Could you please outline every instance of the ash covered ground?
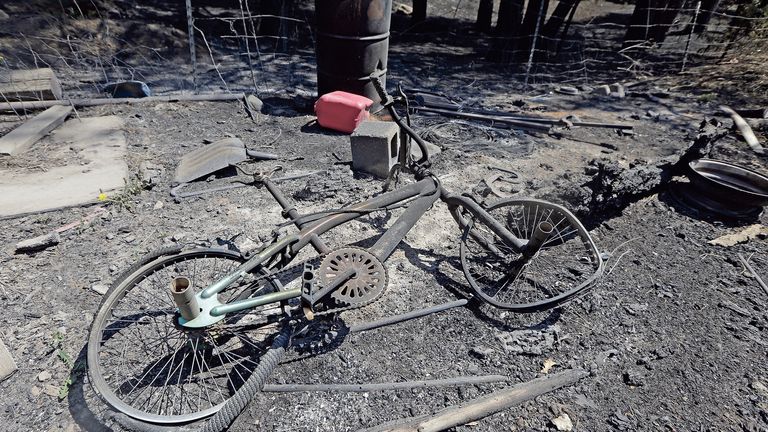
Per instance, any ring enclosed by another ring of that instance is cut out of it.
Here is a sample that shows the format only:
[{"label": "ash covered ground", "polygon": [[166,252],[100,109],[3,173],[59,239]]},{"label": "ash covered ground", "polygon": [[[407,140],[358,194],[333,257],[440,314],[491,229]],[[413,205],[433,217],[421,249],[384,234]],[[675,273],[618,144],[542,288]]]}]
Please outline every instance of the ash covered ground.
[{"label": "ash covered ground", "polygon": [[[575,384],[455,430],[553,431],[552,419],[566,412],[577,430],[737,430],[756,431],[768,429],[768,376],[765,372],[768,298],[739,262],[737,254],[748,256],[757,273],[768,279],[768,243],[761,238],[731,247],[711,246],[708,241],[745,228],[689,209],[662,187],[606,212],[585,207],[581,211],[600,250],[609,253],[605,274],[586,296],[550,312],[524,315],[498,311],[481,303],[366,333],[349,335],[338,346],[313,356],[291,353],[271,377],[270,383],[355,383],[412,380],[481,374],[506,374],[515,383],[541,376],[545,363],[555,362],[552,371],[576,367],[589,370],[591,376]],[[266,170],[280,163],[286,173],[322,169],[323,175],[281,183],[280,187],[302,212],[333,208],[380,193],[382,181],[351,172],[348,136],[320,130],[307,110],[307,96],[287,86],[264,97],[266,109],[252,120],[239,102],[164,103],[79,109],[79,116],[117,115],[125,120],[129,165],[134,175],[146,160],[165,169],[151,188],[133,188],[87,225],[65,232],[59,245],[37,253],[15,254],[13,245],[89,215],[94,206],[6,219],[0,242],[0,296],[5,311],[0,318],[0,334],[20,369],[0,386],[1,430],[123,430],[88,386],[82,361],[88,330],[102,297],[93,288],[108,285],[146,251],[177,242],[254,250],[268,240],[275,225],[283,222],[279,207],[263,188],[249,187],[175,201],[169,194],[171,176],[180,156],[213,140],[235,135],[249,147],[279,154],[284,160],[248,164],[246,168]],[[556,84],[538,85],[520,92],[507,84],[502,70],[470,66],[472,59],[451,53],[423,68],[411,61],[418,44],[392,47],[391,77],[415,84],[424,84],[466,98],[478,88],[473,102],[486,108],[549,114],[572,113],[584,120],[634,123],[634,135],[620,135],[611,129],[563,128],[555,134],[530,134],[485,129],[441,118],[416,117],[415,123],[443,151],[434,158],[434,171],[452,192],[475,192],[489,202],[497,199],[484,181],[492,174],[513,170],[519,178],[496,186],[505,196],[554,197],[568,208],[584,207],[596,159],[626,169],[672,157],[690,145],[702,121],[716,114],[718,102],[767,104],[764,94],[734,97],[730,89],[721,90],[722,101],[699,97],[719,90],[710,82],[688,89],[688,76],[675,76],[638,84],[627,98],[598,97],[583,90],[577,97],[555,93]],[[488,384],[456,388],[354,393],[260,394],[230,430],[356,430],[400,418],[429,413],[502,387]],[[353,324],[471,295],[458,259],[460,234],[443,204],[438,204],[424,216],[388,261],[389,287],[378,303],[340,315],[345,324]],[[765,172],[768,161],[754,154],[733,132],[713,144],[709,155]],[[328,242],[337,245],[363,241],[379,234],[391,218],[374,214],[330,232]],[[45,145],[24,157],[46,169]],[[728,76],[730,64],[703,70],[701,75]],[[662,104],[641,95],[666,91]],[[14,116],[2,117],[5,130],[18,123]],[[584,193],[568,195],[557,192],[575,188]],[[755,131],[765,141],[765,125]],[[765,213],[752,223],[768,223]],[[720,116],[725,131],[731,120]]]}]

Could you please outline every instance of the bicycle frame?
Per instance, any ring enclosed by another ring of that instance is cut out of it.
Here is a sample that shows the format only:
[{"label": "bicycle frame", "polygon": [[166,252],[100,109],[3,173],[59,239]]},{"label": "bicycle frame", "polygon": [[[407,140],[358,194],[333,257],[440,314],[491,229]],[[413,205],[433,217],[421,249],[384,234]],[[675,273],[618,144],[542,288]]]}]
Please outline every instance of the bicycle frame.
[{"label": "bicycle frame", "polygon": [[[417,222],[438,199],[446,203],[452,215],[462,229],[467,226],[468,220],[461,215],[459,209],[464,209],[487,224],[505,243],[524,253],[534,241],[525,241],[516,237],[484,210],[477,202],[465,196],[457,196],[447,192],[436,178],[430,177],[417,182],[341,209],[328,216],[309,222],[302,222],[300,214],[286,199],[280,190],[268,179],[264,180],[265,186],[283,209],[283,215],[297,226],[299,232],[276,241],[242,264],[234,271],[204,289],[192,299],[193,319],[180,318],[179,323],[184,327],[199,328],[214,324],[224,318],[228,314],[272,303],[300,297],[302,293],[300,288],[276,292],[223,304],[218,301],[217,294],[242,277],[268,262],[278,254],[287,251],[289,261],[308,245],[312,245],[319,254],[327,254],[332,250],[318,237],[330,230],[373,211],[383,210],[411,201],[406,209],[386,232],[367,250],[382,262],[387,259]],[[177,300],[177,292],[172,293],[181,310],[183,302],[190,302],[189,297]],[[546,239],[544,235],[541,242],[536,247]]]}]

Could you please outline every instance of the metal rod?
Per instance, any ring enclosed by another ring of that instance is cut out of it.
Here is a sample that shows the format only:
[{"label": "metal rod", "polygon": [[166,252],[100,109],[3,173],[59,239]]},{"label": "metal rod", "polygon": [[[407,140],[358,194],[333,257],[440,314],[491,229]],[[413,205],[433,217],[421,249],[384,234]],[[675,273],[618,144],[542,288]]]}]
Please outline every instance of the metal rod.
[{"label": "metal rod", "polygon": [[294,234],[284,238],[269,246],[241,265],[231,273],[225,276],[205,289],[201,293],[201,297],[205,299],[209,298],[217,294],[243,276],[270,258],[277,253],[299,240],[299,236]]},{"label": "metal rod", "polygon": [[768,286],[757,273],[751,265],[745,258],[742,254],[738,254],[739,259],[743,264],[751,273],[755,278],[758,283],[763,290],[768,296]]},{"label": "metal rod", "polygon": [[243,310],[281,301],[299,297],[301,296],[301,288],[298,288],[289,290],[280,291],[242,300],[237,301],[213,307],[210,312],[210,316],[220,316],[236,312]]},{"label": "metal rod", "polygon": [[[182,183],[171,188],[170,195],[175,198],[187,198],[208,193],[220,192],[244,187],[253,185],[251,183],[231,182],[231,183],[224,185],[196,191],[186,192],[181,191],[193,183]],[[322,173],[325,171],[316,170],[318,171],[302,172],[270,179],[271,182],[277,182],[298,179]]]},{"label": "metal rod", "polygon": [[350,333],[362,332],[394,324],[440,312],[454,308],[465,306],[468,302],[467,298],[455,301],[420,309],[398,315],[388,317],[375,321],[354,325],[349,328]]},{"label": "metal rod", "polygon": [[453,117],[487,121],[504,124],[510,126],[525,129],[544,131],[549,131],[550,127],[549,125],[529,121],[513,120],[509,118],[500,117],[498,118],[479,114],[475,114],[463,112],[459,112],[434,108],[429,108],[419,107],[414,109],[425,112],[440,114]]},{"label": "metal rod", "polygon": [[[507,113],[487,111],[480,113],[447,110],[435,108],[423,107],[414,107],[415,110],[463,118],[482,120],[513,125],[519,123],[524,128],[531,124],[538,123],[546,125],[562,125],[563,121],[557,119],[516,116]],[[578,121],[569,121],[573,126],[629,130],[635,127],[630,124],[593,122]],[[536,129],[545,130],[542,126]]]},{"label": "metal rod", "polygon": [[442,379],[396,382],[353,384],[268,384],[264,386],[263,391],[266,392],[363,392],[378,391],[397,390],[432,387],[431,388],[471,385],[487,383],[504,382],[510,379],[502,375],[485,375],[483,376],[464,376]]},{"label": "metal rod", "polygon": [[190,55],[190,59],[192,63],[192,70],[193,86],[195,91],[197,91],[197,69],[196,50],[194,32],[194,17],[193,19],[191,0],[186,0],[186,11],[188,31],[189,49]]},{"label": "metal rod", "polygon": [[535,53],[537,41],[539,34],[540,27],[543,21],[544,5],[548,2],[541,1],[538,13],[536,19],[536,23],[527,64],[524,85],[528,86],[530,72],[532,65]]},{"label": "metal rod", "polygon": [[693,34],[696,28],[699,14],[701,6],[701,0],[699,0],[696,5],[695,13],[693,18],[690,24],[691,29],[687,38],[683,59],[682,61],[681,72],[685,71],[690,46]]},{"label": "metal rod", "polygon": [[173,279],[170,286],[172,297],[178,308],[181,316],[186,320],[190,321],[196,318],[200,314],[200,310],[194,290],[191,286],[190,280],[186,277],[181,276]]}]

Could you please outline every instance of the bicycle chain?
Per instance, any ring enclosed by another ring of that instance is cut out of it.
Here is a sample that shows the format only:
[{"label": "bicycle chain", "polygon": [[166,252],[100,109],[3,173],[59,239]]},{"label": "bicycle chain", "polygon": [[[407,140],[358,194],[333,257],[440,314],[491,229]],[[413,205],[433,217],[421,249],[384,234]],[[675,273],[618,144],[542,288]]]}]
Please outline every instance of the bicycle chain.
[{"label": "bicycle chain", "polygon": [[[330,317],[332,321],[329,325],[329,329],[321,334],[313,338],[309,337],[307,341],[300,343],[294,347],[298,352],[303,353],[289,360],[294,361],[313,356],[329,346],[332,346],[343,331],[333,330],[337,323],[338,319],[335,315],[347,311],[364,307],[369,305],[378,300],[383,294],[386,289],[386,285],[377,295],[366,301],[356,304],[344,306],[330,307],[324,310],[313,312],[313,320]],[[305,264],[310,263],[317,264],[323,261],[330,253],[316,256],[285,267],[279,270],[275,271],[270,270],[270,274],[262,274],[255,278],[251,283],[271,283],[270,280],[275,279],[279,280],[281,276],[289,274],[297,271],[303,271]],[[306,324],[310,322],[303,314],[296,314],[289,317],[290,323],[295,326],[301,323]],[[251,273],[255,276],[259,273]],[[301,275],[295,277],[301,277]]]}]

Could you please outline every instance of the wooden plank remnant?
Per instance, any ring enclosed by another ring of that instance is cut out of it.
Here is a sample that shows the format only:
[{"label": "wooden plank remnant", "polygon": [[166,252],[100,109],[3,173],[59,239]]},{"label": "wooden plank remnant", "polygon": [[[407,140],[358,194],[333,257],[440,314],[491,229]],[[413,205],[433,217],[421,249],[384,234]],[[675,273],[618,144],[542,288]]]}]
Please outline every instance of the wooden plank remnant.
[{"label": "wooden plank remnant", "polygon": [[6,72],[0,72],[0,100],[7,101],[23,101],[58,100],[62,98],[61,84],[51,68],[41,68],[40,69],[18,70],[14,70]]},{"label": "wooden plank remnant", "polygon": [[580,369],[570,369],[548,375],[515,385],[472,400],[460,405],[456,405],[445,408],[436,413],[389,422],[363,431],[366,432],[439,432],[480,419],[563,387],[573,384],[589,375],[587,371]]},{"label": "wooden plank remnant", "polygon": [[0,138],[0,155],[14,155],[27,150],[36,142],[62,124],[73,110],[71,106],[55,106],[49,108]]},{"label": "wooden plank remnant", "polygon": [[17,366],[9,351],[0,339],[0,382],[1,382],[15,372],[17,368]]},{"label": "wooden plank remnant", "polygon": [[117,104],[142,104],[156,102],[170,102],[215,101],[223,102],[237,100],[244,100],[245,96],[243,93],[215,93],[213,94],[191,94],[152,96],[140,98],[107,98],[85,99],[75,99],[48,101],[7,102],[0,98],[0,112],[9,112],[42,109],[58,105],[67,105],[77,107],[97,106]]}]

